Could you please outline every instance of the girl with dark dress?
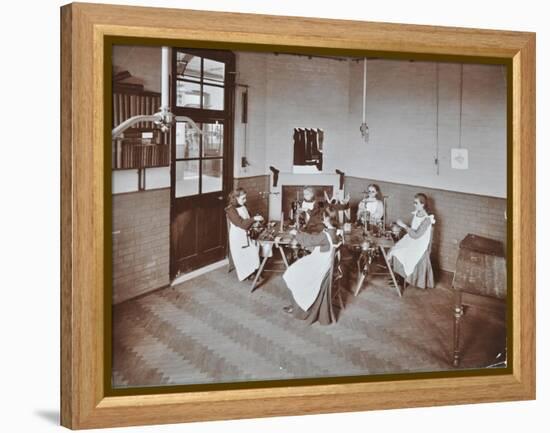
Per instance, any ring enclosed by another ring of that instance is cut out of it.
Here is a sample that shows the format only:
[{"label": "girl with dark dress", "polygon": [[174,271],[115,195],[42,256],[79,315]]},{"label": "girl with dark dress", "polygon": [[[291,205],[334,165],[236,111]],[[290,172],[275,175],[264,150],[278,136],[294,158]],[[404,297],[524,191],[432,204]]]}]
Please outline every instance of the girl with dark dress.
[{"label": "girl with dark dress", "polygon": [[422,289],[434,287],[434,279],[430,256],[432,236],[432,227],[435,222],[434,216],[428,213],[427,204],[427,196],[422,193],[417,193],[414,198],[414,203],[415,209],[412,213],[413,217],[410,227],[399,219],[396,223],[408,233],[397,242],[395,246],[388,252],[388,257],[392,262],[393,271],[404,279],[403,285],[409,284]]},{"label": "girl with dark dress", "polygon": [[307,185],[303,190],[303,201],[300,202],[298,212],[304,216],[305,224],[303,231],[307,233],[318,233],[324,230],[325,226],[323,222],[323,213],[325,210],[336,211],[345,211],[349,209],[349,195],[344,198],[341,202],[338,202],[336,198],[330,200],[326,191],[324,191],[325,201],[315,199],[315,193],[313,187]]},{"label": "girl with dark dress", "polygon": [[293,314],[296,318],[307,321],[305,323],[311,324],[317,321],[322,325],[327,325],[336,322],[332,304],[332,294],[330,288],[330,272],[333,246],[337,244],[337,214],[324,209],[321,217],[325,228],[321,231],[310,233],[291,231],[300,245],[311,250],[311,254],[305,256],[299,259],[290,266],[282,276],[291,293],[292,304],[283,309],[287,312]]},{"label": "girl with dark dress", "polygon": [[246,191],[240,187],[230,193],[229,198],[229,204],[225,209],[228,223],[230,255],[240,282],[252,275],[258,268],[260,263],[259,254],[259,244],[249,238],[248,231],[255,222],[263,221],[263,217],[259,215],[251,217],[246,205]]}]

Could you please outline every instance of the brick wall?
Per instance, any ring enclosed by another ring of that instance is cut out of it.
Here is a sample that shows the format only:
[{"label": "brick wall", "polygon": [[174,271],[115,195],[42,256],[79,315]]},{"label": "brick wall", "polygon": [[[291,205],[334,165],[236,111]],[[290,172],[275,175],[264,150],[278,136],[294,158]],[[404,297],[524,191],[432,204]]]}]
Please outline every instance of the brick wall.
[{"label": "brick wall", "polygon": [[[244,127],[240,122],[242,88],[238,89],[235,118],[235,185],[247,189],[250,211],[268,216],[268,199],[259,193],[270,190],[269,165],[281,170],[281,178],[292,169],[292,133],[294,127],[319,127],[325,130],[324,172],[333,175],[335,167],[346,172],[346,189],[357,203],[368,180],[365,175],[378,179],[384,193],[391,196],[388,203],[388,219],[409,218],[414,192],[425,191],[432,200],[437,221],[434,237],[434,263],[446,270],[453,270],[459,242],[468,232],[505,240],[504,199],[506,184],[506,82],[503,67],[487,65],[464,65],[462,146],[470,150],[470,170],[454,170],[450,168],[450,149],[459,145],[459,92],[460,66],[456,64],[440,64],[439,113],[440,165],[438,174],[433,163],[435,154],[436,70],[434,63],[385,60],[369,60],[367,101],[367,119],[372,137],[367,145],[359,135],[362,105],[362,63],[272,54],[239,52],[237,56],[237,83],[249,85],[249,122],[247,126],[247,157],[252,166],[240,168],[240,159],[244,152]],[[113,231],[120,233],[113,236],[113,253],[114,301],[119,302],[169,283],[169,232],[170,216],[169,189],[113,195]],[[136,55],[136,51],[123,48],[114,57]],[[272,218],[277,219],[281,212],[272,205]],[[139,67],[131,73],[140,76]]]},{"label": "brick wall", "polygon": [[[115,304],[169,284],[169,260],[170,248],[169,244],[170,214],[170,188],[113,195],[113,276],[113,300]],[[267,217],[268,213],[267,197],[263,198],[260,193],[269,190],[269,176],[263,175],[250,177],[234,179],[234,186],[244,187],[247,192],[249,209],[253,213],[258,212]]]},{"label": "brick wall", "polygon": [[113,239],[113,303],[118,303],[144,293],[169,284],[169,237],[170,215],[170,189],[155,190],[113,195],[112,202],[113,217],[112,221]]},{"label": "brick wall", "polygon": [[267,175],[262,175],[258,176],[244,177],[238,178],[234,178],[234,188],[240,187],[245,189],[247,193],[247,207],[252,214],[259,213],[266,218],[268,218],[268,196],[261,193],[269,191],[269,185],[270,177]]},{"label": "brick wall", "polygon": [[467,234],[471,233],[501,241],[506,245],[506,230],[507,222],[505,218],[506,204],[505,199],[422,187],[347,176],[345,183],[346,193],[350,193],[352,198],[351,203],[353,215],[355,215],[358,202],[362,196],[361,192],[366,189],[368,183],[375,183],[379,185],[383,195],[388,196],[387,203],[387,223],[401,218],[409,225],[412,217],[414,194],[421,191],[428,196],[430,211],[436,218],[432,248],[432,263],[438,268],[447,271],[454,271],[458,252],[458,244]]}]

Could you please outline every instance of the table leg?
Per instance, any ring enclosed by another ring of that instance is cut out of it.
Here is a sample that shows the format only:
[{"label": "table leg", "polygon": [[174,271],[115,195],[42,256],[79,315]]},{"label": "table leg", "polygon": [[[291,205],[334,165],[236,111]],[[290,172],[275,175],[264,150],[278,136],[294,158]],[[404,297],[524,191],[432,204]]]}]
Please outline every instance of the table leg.
[{"label": "table leg", "polygon": [[357,262],[357,265],[359,277],[354,294],[356,296],[357,296],[363,284],[366,277],[367,272],[366,271],[367,267],[367,263],[362,269],[361,264],[361,259],[362,255],[360,255]]},{"label": "table leg", "polygon": [[284,263],[286,268],[288,269],[289,267],[289,265],[284,251],[282,247],[280,245],[278,248],[280,252]]},{"label": "table leg", "polygon": [[458,368],[460,360],[460,322],[464,312],[462,304],[462,294],[460,289],[453,288],[455,292],[454,295],[454,321],[453,338],[454,342],[453,346],[453,366]]},{"label": "table leg", "polygon": [[357,296],[361,288],[366,277],[366,275],[362,272],[361,272],[358,283],[357,284],[354,295]]},{"label": "table leg", "polygon": [[268,259],[267,255],[266,257],[264,257],[257,272],[255,277],[252,283],[251,290],[253,293],[256,288],[256,285],[260,277],[263,270]]},{"label": "table leg", "polygon": [[395,275],[392,268],[388,258],[385,250],[383,246],[379,247],[384,259],[390,275],[393,283],[400,297],[402,296],[402,294],[398,284],[396,280]]}]

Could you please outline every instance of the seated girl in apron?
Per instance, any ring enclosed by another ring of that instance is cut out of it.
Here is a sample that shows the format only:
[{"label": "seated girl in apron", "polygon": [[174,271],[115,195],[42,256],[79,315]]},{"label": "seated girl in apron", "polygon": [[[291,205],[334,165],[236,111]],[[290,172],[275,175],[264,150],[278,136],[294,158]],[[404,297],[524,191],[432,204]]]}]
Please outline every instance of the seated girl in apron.
[{"label": "seated girl in apron", "polygon": [[303,200],[299,203],[299,207],[297,211],[303,218],[305,225],[303,228],[304,231],[310,233],[316,233],[324,229],[324,226],[322,222],[322,216],[323,204],[316,200],[314,191],[312,187],[306,186],[303,190]]},{"label": "seated girl in apron", "polygon": [[426,194],[419,193],[414,196],[414,204],[415,208],[411,225],[410,227],[400,220],[396,221],[398,225],[406,230],[407,234],[401,239],[396,244],[388,253],[388,258],[392,260],[392,267],[395,273],[399,275],[403,278],[403,282],[420,288],[434,288],[434,283],[433,272],[430,259],[430,255],[432,235],[432,227],[435,223],[435,219],[433,215],[428,214]]},{"label": "seated girl in apron", "polygon": [[291,233],[303,247],[312,249],[311,253],[295,261],[283,274],[283,278],[292,295],[292,305],[285,307],[283,310],[310,324],[317,321],[324,326],[335,321],[330,290],[331,249],[337,241],[336,235],[337,213],[325,210],[322,214],[324,230],[313,233],[297,232],[293,229]]},{"label": "seated girl in apron", "polygon": [[349,211],[349,203],[350,197],[349,195],[340,201],[333,197],[333,200],[329,199],[328,194],[324,190],[325,201],[319,201],[315,200],[315,193],[313,187],[307,185],[303,190],[303,201],[299,203],[299,209],[297,210],[303,214],[306,223],[303,230],[308,233],[318,233],[324,229],[325,227],[323,223],[323,213],[324,209],[329,209],[332,211]]},{"label": "seated girl in apron", "polygon": [[239,281],[242,281],[251,276],[258,269],[260,264],[259,251],[259,244],[248,237],[248,231],[255,222],[259,221],[263,221],[263,217],[259,215],[251,217],[246,205],[246,191],[240,187],[230,193],[229,198],[229,204],[225,209],[228,222],[229,238],[229,245],[230,253]]},{"label": "seated girl in apron", "polygon": [[364,219],[369,214],[369,222],[376,224],[382,220],[384,216],[384,206],[380,189],[378,185],[374,184],[369,184],[366,191],[363,191],[363,199],[358,203],[357,221],[364,223]]}]

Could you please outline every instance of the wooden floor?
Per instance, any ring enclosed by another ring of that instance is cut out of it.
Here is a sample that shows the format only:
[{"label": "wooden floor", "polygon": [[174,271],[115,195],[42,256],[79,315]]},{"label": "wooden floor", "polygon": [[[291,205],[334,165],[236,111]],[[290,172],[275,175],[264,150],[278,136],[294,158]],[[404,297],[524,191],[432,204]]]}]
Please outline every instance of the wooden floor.
[{"label": "wooden floor", "polygon": [[[237,282],[235,272],[228,274],[226,266],[171,288],[167,288],[115,306],[113,310],[113,387],[122,387],[242,381],[451,370],[453,313],[452,296],[447,284],[441,283],[431,291],[408,288],[401,299],[382,277],[370,280],[358,296],[347,294],[345,309],[340,312],[338,322],[329,326],[309,325],[283,312],[282,308],[289,303],[289,293],[279,273],[268,274],[269,281],[250,294],[250,282]],[[505,307],[501,304],[468,307],[463,322],[462,341],[464,352],[461,368],[485,367],[493,363],[497,354],[505,345]]]}]

